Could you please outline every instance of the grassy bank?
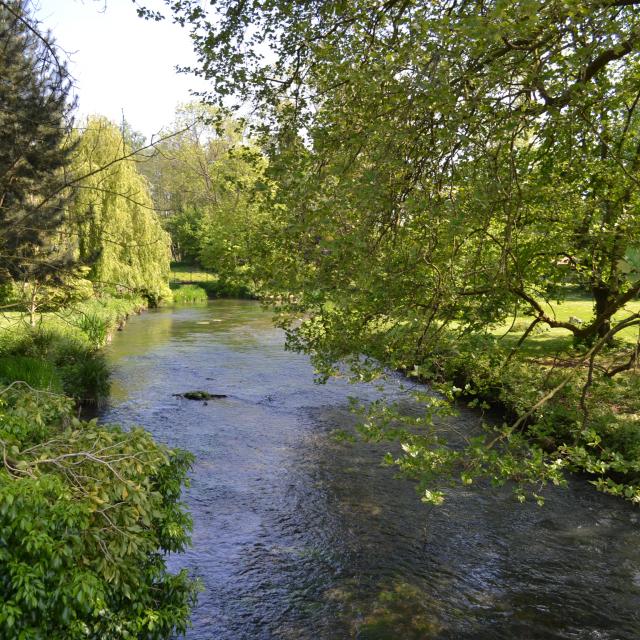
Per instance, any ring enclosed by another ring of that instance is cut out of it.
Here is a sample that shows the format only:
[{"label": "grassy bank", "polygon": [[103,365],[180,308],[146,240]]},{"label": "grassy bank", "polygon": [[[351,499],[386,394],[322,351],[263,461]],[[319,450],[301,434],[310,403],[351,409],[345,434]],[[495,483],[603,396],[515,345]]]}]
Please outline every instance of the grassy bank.
[{"label": "grassy bank", "polygon": [[[593,369],[589,368],[588,347],[574,345],[571,333],[562,329],[543,330],[528,337],[520,347],[515,348],[533,318],[523,318],[504,326],[493,327],[484,335],[461,336],[453,331],[438,350],[424,353],[418,358],[414,374],[466,399],[473,406],[497,406],[506,417],[504,426],[498,429],[498,438],[504,442],[513,436],[525,436],[534,451],[539,451],[549,460],[554,460],[570,471],[586,472],[599,490],[640,503],[640,377],[636,368],[610,376],[607,372],[614,360],[620,361],[622,353],[626,354],[638,341],[637,328],[620,332],[617,341],[600,353]],[[567,320],[572,317],[588,321],[592,313],[590,300],[577,297],[550,309],[558,319]],[[629,311],[638,311],[640,302],[632,302]]]},{"label": "grassy bank", "polygon": [[226,298],[245,299],[256,299],[256,294],[253,288],[245,282],[220,279],[218,275],[205,270],[196,265],[188,265],[181,263],[172,263],[171,267],[170,286],[174,294],[174,302],[180,302],[180,292],[184,286],[193,285],[203,289],[208,299]]},{"label": "grassy bank", "polygon": [[25,315],[17,312],[3,314],[0,318],[0,384],[9,384],[16,381],[23,381],[34,389],[66,394],[78,404],[98,406],[105,400],[109,391],[109,373],[101,349],[111,338],[114,332],[123,327],[131,314],[140,312],[146,305],[141,297],[94,299],[82,302],[73,308],[38,315],[34,326],[30,325]]}]

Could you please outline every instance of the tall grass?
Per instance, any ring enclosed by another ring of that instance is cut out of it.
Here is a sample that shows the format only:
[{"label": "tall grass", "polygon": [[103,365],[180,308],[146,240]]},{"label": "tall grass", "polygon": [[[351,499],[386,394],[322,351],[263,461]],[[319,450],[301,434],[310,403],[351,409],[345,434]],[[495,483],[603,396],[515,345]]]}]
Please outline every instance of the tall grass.
[{"label": "tall grass", "polygon": [[0,329],[0,381],[7,383],[22,380],[35,388],[64,392],[82,404],[100,405],[109,394],[109,371],[104,357],[100,349],[106,342],[109,335],[133,313],[138,312],[146,305],[140,297],[89,299],[72,308],[42,315],[41,320],[35,328],[21,321],[19,315],[6,318]]},{"label": "tall grass", "polygon": [[92,312],[90,313],[83,313],[78,316],[75,324],[87,337],[90,343],[98,347],[103,346],[107,341],[110,331],[109,321],[98,313]]},{"label": "tall grass", "polygon": [[37,358],[26,356],[15,355],[0,357],[0,380],[3,384],[7,384],[17,381],[21,381],[25,382],[35,389],[46,390],[59,393],[63,392],[63,385],[59,373],[51,362]]},{"label": "tall grass", "polygon": [[35,388],[62,391],[80,403],[98,405],[106,399],[109,391],[109,372],[103,354],[89,343],[88,339],[82,340],[71,332],[66,334],[55,329],[35,328],[37,329],[9,335],[5,332],[0,343],[0,379],[7,384],[21,379]]},{"label": "tall grass", "polygon": [[182,285],[173,291],[173,301],[177,304],[183,304],[206,303],[208,299],[207,292],[200,286],[191,284],[189,285]]},{"label": "tall grass", "polygon": [[138,297],[128,297],[126,298],[108,298],[88,300],[77,306],[69,312],[69,323],[81,330],[94,348],[99,348],[104,346],[112,332],[124,323],[132,313],[137,313],[147,306],[145,301]]},{"label": "tall grass", "polygon": [[106,401],[110,388],[110,372],[106,360],[101,352],[88,352],[82,357],[60,368],[60,373],[65,393],[83,405],[100,406]]}]

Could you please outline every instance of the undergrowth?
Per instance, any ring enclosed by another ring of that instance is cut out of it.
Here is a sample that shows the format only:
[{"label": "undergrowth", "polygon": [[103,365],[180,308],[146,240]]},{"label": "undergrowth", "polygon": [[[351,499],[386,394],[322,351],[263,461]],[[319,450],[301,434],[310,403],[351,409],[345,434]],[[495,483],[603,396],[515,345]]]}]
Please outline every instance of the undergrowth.
[{"label": "undergrowth", "polygon": [[186,285],[182,285],[173,291],[173,299],[174,303],[179,304],[207,303],[206,302],[208,298],[206,291],[199,285],[188,284]]},{"label": "undergrowth", "polygon": [[600,370],[594,371],[592,383],[585,389],[588,378],[588,366],[580,364],[579,353],[570,350],[545,358],[519,354],[506,361],[506,352],[493,335],[450,339],[447,345],[422,356],[412,373],[423,380],[438,384],[445,392],[463,399],[473,407],[498,407],[505,418],[505,423],[494,430],[502,432],[505,443],[511,436],[525,437],[534,449],[542,451],[548,460],[555,461],[567,470],[587,473],[596,487],[602,491],[640,503],[640,377],[634,369],[609,378]]},{"label": "undergrowth", "polygon": [[140,312],[145,302],[139,298],[127,298],[121,299],[105,298],[85,301],[70,309],[42,315],[34,328],[26,322],[21,322],[19,317],[0,329],[0,381],[7,384],[17,381],[24,381],[35,389],[63,392],[75,400],[78,404],[98,406],[104,402],[109,392],[109,369],[101,350],[115,330],[124,324],[131,313]]}]

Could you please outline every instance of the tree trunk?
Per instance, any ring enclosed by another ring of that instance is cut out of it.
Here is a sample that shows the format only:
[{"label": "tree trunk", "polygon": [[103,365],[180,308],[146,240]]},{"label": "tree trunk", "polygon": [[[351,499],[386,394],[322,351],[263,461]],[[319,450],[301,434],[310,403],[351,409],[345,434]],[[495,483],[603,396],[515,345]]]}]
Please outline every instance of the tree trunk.
[{"label": "tree trunk", "polygon": [[[592,288],[592,292],[595,305],[595,312],[596,318],[599,318],[601,314],[603,314],[611,302],[614,296],[610,288],[605,285],[600,284]],[[607,334],[611,327],[610,319],[607,319],[598,327],[597,334],[600,339]]]},{"label": "tree trunk", "polygon": [[28,313],[29,313],[30,325],[32,328],[36,326],[36,312],[38,307],[37,300],[37,288],[34,282],[31,289],[29,302]]}]

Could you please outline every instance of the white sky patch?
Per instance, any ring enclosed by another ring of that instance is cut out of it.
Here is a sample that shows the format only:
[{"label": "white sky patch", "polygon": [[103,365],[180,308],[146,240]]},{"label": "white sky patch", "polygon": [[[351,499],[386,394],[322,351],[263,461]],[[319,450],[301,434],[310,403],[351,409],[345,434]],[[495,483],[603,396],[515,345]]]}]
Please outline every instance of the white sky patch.
[{"label": "white sky patch", "polygon": [[[195,58],[187,30],[171,22],[170,18],[160,22],[146,21],[137,17],[134,4],[129,0],[35,0],[37,10],[36,15],[44,27],[50,29],[58,45],[68,53],[70,58],[69,68],[75,80],[79,117],[94,114],[103,115],[118,123],[122,122],[122,113],[134,129],[150,137],[172,122],[176,105],[196,99],[190,96],[190,89],[202,90],[207,88],[200,79],[175,72],[176,65],[195,65]],[[152,1],[143,3],[153,8],[164,8],[161,3]]]}]

